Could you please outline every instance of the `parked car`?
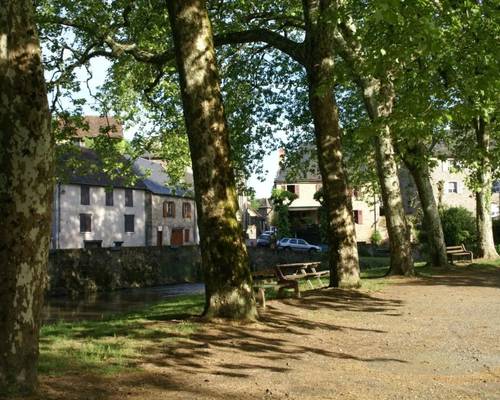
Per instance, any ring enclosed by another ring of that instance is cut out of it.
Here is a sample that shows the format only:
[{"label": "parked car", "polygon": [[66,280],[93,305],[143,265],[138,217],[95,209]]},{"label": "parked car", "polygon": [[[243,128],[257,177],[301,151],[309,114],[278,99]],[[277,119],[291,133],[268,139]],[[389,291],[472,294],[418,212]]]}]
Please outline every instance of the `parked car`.
[{"label": "parked car", "polygon": [[320,252],[321,248],[318,246],[310,244],[303,239],[297,238],[282,238],[278,243],[278,249],[290,250],[299,251]]},{"label": "parked car", "polygon": [[270,247],[272,240],[272,238],[270,234],[266,234],[264,233],[260,235],[257,240],[257,246],[260,247]]}]

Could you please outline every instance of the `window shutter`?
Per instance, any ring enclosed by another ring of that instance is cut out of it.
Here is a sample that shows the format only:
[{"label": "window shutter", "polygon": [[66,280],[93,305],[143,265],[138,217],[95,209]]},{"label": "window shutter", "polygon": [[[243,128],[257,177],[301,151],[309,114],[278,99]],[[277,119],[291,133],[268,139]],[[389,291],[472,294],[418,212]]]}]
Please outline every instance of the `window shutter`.
[{"label": "window shutter", "polygon": [[184,234],[184,240],[185,242],[189,242],[190,240],[190,231],[189,229],[185,229]]},{"label": "window shutter", "polygon": [[363,224],[363,217],[362,210],[358,210],[358,224],[361,224],[359,225]]},{"label": "window shutter", "polygon": [[300,185],[296,184],[298,185],[294,185],[294,191],[298,198],[300,196],[299,189]]},{"label": "window shutter", "polygon": [[164,218],[168,217],[168,203],[169,202],[165,201],[163,203],[163,216]]},{"label": "window shutter", "polygon": [[463,193],[463,182],[459,181],[457,181],[457,193],[459,194]]}]

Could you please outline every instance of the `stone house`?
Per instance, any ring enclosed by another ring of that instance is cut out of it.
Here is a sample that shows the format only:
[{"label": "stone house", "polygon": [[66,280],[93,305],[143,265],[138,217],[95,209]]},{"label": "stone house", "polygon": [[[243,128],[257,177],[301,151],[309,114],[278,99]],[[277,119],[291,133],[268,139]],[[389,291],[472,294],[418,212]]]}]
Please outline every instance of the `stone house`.
[{"label": "stone house", "polygon": [[[287,171],[280,167],[273,186],[296,194],[297,198],[293,201],[289,207],[290,222],[293,230],[296,235],[312,242],[319,242],[320,209],[321,205],[318,201],[314,199],[314,196],[322,186],[322,182],[320,174],[312,168],[304,175],[292,179],[287,178]],[[381,233],[383,239],[387,239],[387,233],[385,217],[381,213],[380,205],[378,199],[371,201],[363,193],[353,190],[352,197],[353,212],[357,241],[360,242],[369,242],[374,231],[377,230]]]},{"label": "stone house", "polygon": [[[145,210],[146,186],[140,181],[129,183],[124,179],[111,179],[97,168],[81,174],[67,165],[63,175],[56,184],[54,193],[51,242],[51,249],[59,249],[95,247],[130,246],[144,246],[146,242],[145,229],[146,214]],[[89,166],[100,166],[100,161],[94,152],[85,148],[81,148],[77,157],[82,162]],[[58,161],[62,164],[67,163],[68,159]]]},{"label": "stone house", "polygon": [[[120,123],[112,117],[100,117],[88,116],[84,118],[89,129],[78,128],[74,130],[72,141],[77,147],[60,157],[58,161],[58,180],[54,193],[51,248],[57,249],[93,247],[132,246],[178,246],[198,243],[197,215],[192,191],[185,188],[167,186],[169,180],[161,161],[140,158],[134,162],[132,175],[135,179],[116,178],[111,180],[103,171],[102,162],[94,151],[85,147],[86,139],[104,135],[117,140],[123,140],[123,129]],[[187,174],[187,185],[192,187],[192,174]]]},{"label": "stone house", "polygon": [[[459,171],[453,168],[453,159],[450,158],[445,160],[435,160],[436,164],[431,173],[431,180],[436,201],[439,206],[458,207],[464,207],[475,215],[476,211],[475,193],[466,186],[467,171]],[[414,183],[408,171],[403,168],[400,172],[400,178],[402,193],[406,211],[409,214],[413,214],[419,206],[418,194]],[[497,183],[494,183],[492,189],[492,207],[491,214],[494,218],[498,213],[498,209],[500,202],[500,193],[500,188],[497,189]]]},{"label": "stone house", "polygon": [[[319,209],[321,205],[314,198],[314,194],[322,187],[320,174],[316,172],[307,172],[305,176],[299,177],[292,180],[287,179],[287,170],[280,169],[275,180],[274,186],[294,193],[299,197],[289,206],[290,218],[293,230],[300,236],[307,238],[308,232],[313,231],[320,221]],[[431,171],[431,179],[436,200],[440,206],[461,206],[475,214],[476,206],[474,193],[466,186],[467,173],[463,171],[458,171],[452,167],[452,158],[444,161],[436,161],[436,165]],[[388,240],[388,235],[386,221],[384,215],[384,211],[380,198],[368,196],[362,189],[353,191],[352,200],[356,234],[358,242],[370,242],[371,236],[376,229],[381,235],[383,240]],[[399,172],[399,176],[403,200],[406,213],[412,215],[420,206],[415,185],[408,171],[402,167]],[[500,185],[496,182],[493,186],[492,205],[492,218],[499,214],[500,204]]]},{"label": "stone house", "polygon": [[193,192],[189,187],[192,187],[192,175],[187,172],[185,181],[186,187],[179,186],[175,187],[169,186],[169,178],[166,172],[162,161],[148,158],[138,158],[134,164],[134,168],[138,174],[143,176],[142,181],[147,188],[146,197],[146,246],[163,246],[168,245],[173,246],[192,245],[200,243],[197,223],[197,212]]}]

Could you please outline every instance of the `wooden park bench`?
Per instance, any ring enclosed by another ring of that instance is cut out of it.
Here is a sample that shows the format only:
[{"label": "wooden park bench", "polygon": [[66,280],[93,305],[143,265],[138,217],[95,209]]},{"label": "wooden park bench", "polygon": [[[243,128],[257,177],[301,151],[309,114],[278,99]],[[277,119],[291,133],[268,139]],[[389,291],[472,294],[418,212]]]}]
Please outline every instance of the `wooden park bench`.
[{"label": "wooden park bench", "polygon": [[452,264],[455,257],[461,257],[466,256],[469,258],[471,263],[473,260],[473,253],[465,248],[464,244],[461,245],[457,246],[447,246],[446,249],[447,255],[449,259]]},{"label": "wooden park bench", "polygon": [[288,279],[297,280],[301,279],[305,279],[310,288],[314,290],[314,286],[309,278],[317,278],[319,284],[319,288],[323,286],[322,277],[330,276],[330,271],[318,271],[317,269],[321,264],[321,262],[306,262],[302,263],[284,264],[279,264],[275,267]]},{"label": "wooden park bench", "polygon": [[281,274],[277,269],[269,269],[252,272],[253,282],[253,288],[257,293],[257,299],[263,308],[266,308],[265,289],[270,288],[278,288],[278,297],[283,297],[285,289],[294,289],[296,297],[300,299],[300,294],[299,285],[297,280],[289,279]]}]

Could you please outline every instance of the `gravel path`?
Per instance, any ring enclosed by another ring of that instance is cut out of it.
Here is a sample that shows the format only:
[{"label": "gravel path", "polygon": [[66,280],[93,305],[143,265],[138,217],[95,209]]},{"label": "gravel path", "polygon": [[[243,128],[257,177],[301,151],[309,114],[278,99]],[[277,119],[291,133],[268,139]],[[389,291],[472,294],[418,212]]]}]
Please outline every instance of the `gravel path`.
[{"label": "gravel path", "polygon": [[183,399],[500,399],[500,271],[475,273],[457,272],[434,278],[394,279],[379,293],[328,289],[306,293],[303,298],[269,302],[269,306],[259,323],[244,325],[222,323],[205,325],[201,331],[189,338],[174,342],[159,342],[145,354],[140,371],[112,377],[94,376],[90,370],[88,376],[42,378],[42,399],[132,399],[136,400]]}]

